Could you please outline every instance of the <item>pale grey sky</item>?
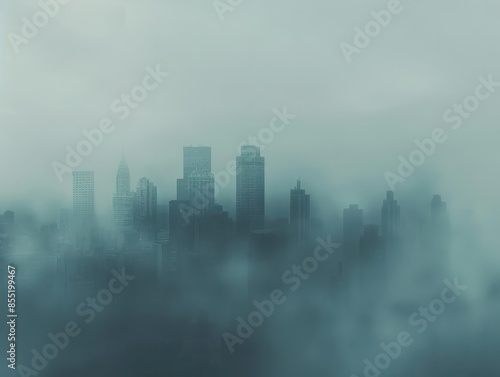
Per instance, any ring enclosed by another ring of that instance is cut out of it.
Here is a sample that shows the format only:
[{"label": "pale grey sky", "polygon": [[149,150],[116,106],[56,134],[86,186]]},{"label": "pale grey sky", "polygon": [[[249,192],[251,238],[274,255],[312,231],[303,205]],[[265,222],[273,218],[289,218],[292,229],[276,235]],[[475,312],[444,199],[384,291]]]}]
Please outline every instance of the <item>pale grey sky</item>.
[{"label": "pale grey sky", "polygon": [[[82,130],[97,127],[103,116],[115,119],[116,128],[82,163],[78,169],[95,170],[99,212],[110,210],[114,179],[123,147],[126,153],[134,182],[145,175],[159,186],[160,202],[175,198],[175,181],[182,173],[182,147],[186,145],[211,145],[214,172],[223,170],[227,161],[234,159],[239,144],[268,125],[275,108],[286,108],[298,117],[265,148],[267,193],[283,195],[275,206],[286,208],[288,191],[300,175],[304,188],[341,206],[354,201],[383,197],[387,186],[383,172],[396,169],[399,155],[407,156],[414,148],[414,139],[428,138],[435,127],[447,128],[450,138],[397,190],[403,196],[416,188],[430,185],[429,191],[439,191],[456,211],[474,206],[482,219],[494,219],[500,208],[497,197],[499,149],[498,111],[500,89],[454,132],[441,120],[445,110],[474,92],[478,77],[492,74],[500,81],[499,54],[497,50],[500,3],[494,0],[401,1],[403,11],[348,65],[339,47],[341,42],[353,43],[356,26],[362,28],[372,17],[369,12],[386,8],[389,1],[318,0],[310,2],[291,0],[246,0],[221,22],[210,0],[122,0],[71,0],[16,55],[6,35],[11,32],[20,34],[24,16],[31,19],[40,6],[34,1],[20,0],[1,3],[2,44],[2,88],[0,152],[0,211],[14,201],[22,201],[36,210],[43,210],[55,203],[71,205],[71,177],[59,184],[50,163],[64,160],[67,145],[74,147],[83,139]],[[109,110],[111,102],[141,82],[148,66],[159,65],[172,74],[123,122]],[[220,201],[227,205],[234,201],[234,182],[222,192]]]}]

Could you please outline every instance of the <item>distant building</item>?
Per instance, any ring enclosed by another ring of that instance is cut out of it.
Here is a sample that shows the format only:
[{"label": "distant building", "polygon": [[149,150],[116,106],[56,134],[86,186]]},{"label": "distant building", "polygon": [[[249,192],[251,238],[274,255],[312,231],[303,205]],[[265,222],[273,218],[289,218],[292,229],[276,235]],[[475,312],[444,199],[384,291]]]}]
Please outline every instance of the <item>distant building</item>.
[{"label": "distant building", "polygon": [[400,216],[400,207],[397,202],[394,198],[394,191],[387,191],[387,196],[383,203],[381,213],[381,234],[386,250],[393,251],[398,245],[399,236]]},{"label": "distant building", "polygon": [[214,176],[210,171],[202,170],[198,170],[191,172],[187,180],[188,182],[188,199],[191,205],[197,214],[205,214],[211,212],[215,204],[214,197],[215,184],[214,180]]},{"label": "distant building", "polygon": [[290,236],[292,241],[297,244],[304,245],[308,242],[309,238],[310,214],[310,196],[306,194],[304,189],[301,189],[301,181],[298,179],[295,188],[290,190]]},{"label": "distant building", "polygon": [[76,220],[88,219],[93,220],[95,215],[94,192],[94,171],[73,171],[73,213]]},{"label": "distant building", "polygon": [[150,241],[156,241],[158,228],[157,224],[158,220],[157,213],[158,209],[157,204],[157,187],[150,181],[144,177],[139,180],[136,196],[136,219],[140,237],[140,239]]},{"label": "distant building", "polygon": [[438,263],[438,266],[444,262],[444,259],[448,253],[450,248],[450,222],[446,202],[442,201],[441,195],[434,195],[431,204],[431,215],[430,228],[428,234],[429,238],[426,250],[430,256],[434,256],[434,262]]},{"label": "distant building", "polygon": [[241,146],[241,155],[236,158],[237,171],[236,182],[236,229],[239,234],[248,235],[251,231],[263,229],[265,225],[265,159],[260,154],[260,148],[256,146]]},{"label": "distant building", "polygon": [[434,228],[447,228],[449,225],[449,221],[446,202],[442,201],[441,195],[434,195],[431,202],[431,226]]},{"label": "distant building", "polygon": [[122,157],[119,166],[116,177],[116,192],[113,197],[113,209],[114,231],[115,245],[121,250],[125,245],[130,244],[133,233],[134,223],[134,200],[135,196],[130,187],[130,174],[128,165],[124,157]]},{"label": "distant building", "polygon": [[169,250],[179,251],[180,260],[185,261],[186,253],[220,254],[234,232],[234,225],[227,212],[223,211],[222,206],[215,204],[215,180],[211,168],[211,147],[184,147],[183,178],[178,181],[177,200],[169,202]]},{"label": "distant building", "polygon": [[211,147],[200,146],[198,147],[184,147],[183,152],[183,178],[177,180],[177,200],[189,200],[189,178],[191,174],[198,171],[205,172],[211,172]]},{"label": "distant building", "polygon": [[95,202],[94,179],[94,171],[73,171],[73,214],[74,220],[75,242],[76,249],[79,251],[85,251],[89,250],[92,240],[92,235],[95,224]]}]

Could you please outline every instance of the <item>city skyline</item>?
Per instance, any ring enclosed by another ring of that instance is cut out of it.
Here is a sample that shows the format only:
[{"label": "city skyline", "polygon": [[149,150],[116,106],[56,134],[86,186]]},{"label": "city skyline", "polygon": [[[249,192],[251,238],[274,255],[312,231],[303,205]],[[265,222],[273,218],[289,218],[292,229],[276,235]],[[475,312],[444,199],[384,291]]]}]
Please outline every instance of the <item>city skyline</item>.
[{"label": "city skyline", "polygon": [[498,126],[500,95],[500,53],[495,47],[500,33],[499,0],[382,0],[378,1],[318,0],[311,2],[295,0],[143,0],[23,0],[0,2],[2,31],[0,77],[0,270],[0,313],[8,315],[0,334],[5,334],[0,376],[75,377],[329,377],[499,377],[500,256],[498,249],[500,130]]},{"label": "city skyline", "polygon": [[[216,201],[224,206],[229,211],[232,218],[236,219],[236,177],[232,175],[228,186],[216,189]],[[357,197],[353,195],[349,195],[351,199],[343,201],[343,204],[333,200],[329,203],[331,207],[340,210],[351,201],[357,202],[369,211],[368,218],[373,219],[377,217],[375,207],[371,208],[369,203],[376,200],[376,195],[374,190],[370,195],[361,195]],[[268,215],[266,212],[266,217],[279,217],[288,212],[289,212],[289,205],[288,201],[284,199],[283,194],[284,190],[289,190],[290,183],[286,183],[282,186],[288,186],[287,188],[279,192],[275,190],[270,190],[271,194],[265,196],[266,202],[272,197],[278,198],[282,204],[277,210],[270,205],[271,210]],[[102,219],[112,218],[113,208],[108,199],[111,193],[106,193],[102,190],[96,189],[95,196],[101,198],[95,209],[98,217]],[[159,187],[158,203],[165,205],[176,197],[175,190],[176,185],[171,183],[175,182],[175,177],[169,177],[170,190],[165,190],[165,187]],[[321,211],[325,208],[313,202],[312,207],[313,212],[316,212],[315,216],[325,218],[331,216],[331,211]],[[59,209],[69,207],[69,205],[64,206],[61,202],[58,207],[55,207],[47,213],[44,217],[51,217],[55,219]],[[96,186],[102,186],[103,181],[112,182],[115,187],[112,192],[116,192],[116,180],[111,180],[109,176],[107,179],[96,180]],[[132,176],[134,181],[138,181],[144,175],[133,169],[132,174],[128,173]],[[407,201],[411,196],[407,196],[411,191],[402,186],[401,190],[399,190],[399,195],[403,194],[403,199],[406,195]],[[322,195],[313,191],[318,188],[314,186],[314,179],[311,183],[311,188],[317,199]],[[265,184],[275,187],[279,180],[273,181],[271,176],[267,178],[271,180]],[[22,212],[30,213],[25,208],[12,206]],[[429,187],[427,195],[434,195],[436,191]],[[94,174],[102,176],[99,169],[92,170]],[[305,175],[300,171],[291,182],[296,181],[298,175]],[[381,185],[381,192],[387,191],[387,187]],[[339,187],[338,193],[342,195],[342,189]],[[412,184],[407,184],[407,188],[412,188]],[[121,154],[121,162],[124,158],[123,152]],[[332,200],[333,196],[331,196],[325,200]],[[275,204],[276,200],[272,200],[270,203]],[[182,164],[178,164],[178,168],[182,168]],[[168,196],[167,192],[171,192],[172,196]],[[71,195],[67,198],[71,201]],[[197,147],[186,147],[189,148],[199,148]],[[270,174],[266,170],[266,175]],[[415,205],[416,209],[420,205]],[[452,195],[448,192],[447,196]],[[413,205],[408,203],[410,207]],[[203,147],[210,149],[210,147]],[[219,171],[223,172],[224,170]],[[127,167],[128,170],[128,162]]]},{"label": "city skyline", "polygon": [[[130,232],[135,228],[140,239],[146,236],[151,241],[155,241],[159,231],[158,225],[161,221],[158,217],[157,187],[145,177],[139,178],[136,192],[131,190],[131,174],[124,153],[122,154],[115,178],[116,190],[111,199],[111,210],[113,217],[113,232],[118,230]],[[184,200],[185,206],[200,212],[202,216],[211,212],[217,201],[213,194],[214,174],[207,169],[211,169],[211,147],[202,146],[194,147],[184,147],[184,158],[183,169],[187,178],[177,179],[177,201],[179,201],[179,193],[190,200]],[[305,195],[299,178],[294,189],[290,189],[289,209],[286,215],[291,238],[300,244],[306,239],[311,218],[310,209],[310,195]],[[97,224],[96,220],[94,198],[94,171],[81,171],[75,170],[74,176],[72,221],[76,221],[81,216],[77,210],[85,203],[85,213],[90,215],[93,224]],[[388,190],[382,206],[381,219],[365,226],[365,231],[373,232],[376,226],[376,232],[384,242],[391,241],[395,234],[399,234],[400,209],[392,191]],[[442,222],[442,212],[447,211],[446,204],[438,194],[433,194],[431,205],[431,223]],[[264,158],[260,156],[259,148],[254,146],[242,146],[242,156],[248,155],[250,159],[262,158],[262,170],[260,174],[264,175]],[[260,225],[246,231],[272,229],[271,221],[282,218],[269,216],[262,210]],[[363,209],[359,209],[359,204],[344,205],[344,225],[338,231],[344,229],[343,238],[350,237],[346,231],[346,214],[353,211],[360,211],[363,224]],[[209,203],[197,204],[195,199],[199,196],[209,198]],[[209,174],[212,183],[207,186],[203,183],[206,179],[205,174]],[[347,241],[346,250],[353,249],[352,241]],[[64,208],[58,208],[58,214],[68,210]],[[189,222],[190,213],[181,222]],[[152,230],[143,230],[155,228],[155,236],[151,238]],[[237,172],[241,168],[237,158],[236,163]],[[64,226],[61,214],[58,225]],[[237,223],[237,216],[229,218]],[[314,219],[324,224],[325,219]],[[333,207],[329,209],[331,215],[335,210]],[[261,201],[267,199],[263,193]],[[176,202],[175,197],[169,202]],[[292,228],[297,233],[292,235]],[[145,220],[147,217],[155,220]],[[210,187],[209,191],[202,192]],[[190,191],[197,194],[188,194]],[[249,182],[254,182],[254,177]],[[235,209],[238,204],[234,203]],[[124,239],[122,234],[122,245]]]}]

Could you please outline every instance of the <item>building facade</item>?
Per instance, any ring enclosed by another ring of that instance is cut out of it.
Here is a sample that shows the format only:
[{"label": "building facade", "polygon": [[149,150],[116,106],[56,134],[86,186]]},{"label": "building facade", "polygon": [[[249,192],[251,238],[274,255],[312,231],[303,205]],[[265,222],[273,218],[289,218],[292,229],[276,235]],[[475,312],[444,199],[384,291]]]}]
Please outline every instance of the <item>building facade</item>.
[{"label": "building facade", "polygon": [[265,159],[260,154],[260,148],[256,146],[241,146],[241,155],[236,158],[237,173],[236,180],[236,229],[239,234],[245,235],[252,231],[264,229],[265,225]]}]

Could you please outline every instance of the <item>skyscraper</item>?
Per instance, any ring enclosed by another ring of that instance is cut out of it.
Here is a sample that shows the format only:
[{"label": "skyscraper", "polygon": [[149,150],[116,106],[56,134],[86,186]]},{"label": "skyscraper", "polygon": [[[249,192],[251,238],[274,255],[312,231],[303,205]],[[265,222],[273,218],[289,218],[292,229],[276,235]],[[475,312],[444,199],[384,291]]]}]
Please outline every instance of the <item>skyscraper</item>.
[{"label": "skyscraper", "polygon": [[113,213],[115,228],[118,231],[123,232],[132,230],[133,226],[134,194],[130,190],[130,172],[126,161],[124,157],[122,157],[116,176],[116,192],[113,198]]},{"label": "skyscraper", "polygon": [[392,249],[396,246],[398,240],[400,219],[400,207],[397,202],[394,198],[394,191],[387,191],[387,196],[383,203],[381,213],[381,232],[382,240],[385,245],[387,250]]},{"label": "skyscraper", "polygon": [[84,251],[89,249],[91,242],[91,237],[95,219],[94,178],[94,171],[73,171],[73,213],[75,229],[75,238],[77,250]]},{"label": "skyscraper", "polygon": [[301,189],[301,182],[298,178],[296,187],[290,190],[290,237],[296,244],[305,245],[309,238],[310,214],[310,196],[306,194],[304,189]]},{"label": "skyscraper", "polygon": [[207,172],[211,172],[211,147],[201,146],[197,147],[184,147],[183,152],[183,178],[177,180],[177,200],[189,200],[188,191],[189,178],[192,173],[198,171]]},{"label": "skyscraper", "polygon": [[116,178],[116,194],[130,194],[130,173],[129,168],[124,156],[122,156],[117,173]]},{"label": "skyscraper", "polygon": [[93,219],[94,215],[94,171],[73,171],[73,211],[75,219]]},{"label": "skyscraper", "polygon": [[114,228],[113,230],[115,245],[119,250],[132,245],[134,221],[134,194],[130,189],[130,175],[129,168],[124,156],[122,156],[116,176],[116,192],[113,197],[113,212]]},{"label": "skyscraper", "polygon": [[236,158],[237,171],[236,182],[236,228],[239,234],[247,234],[251,231],[256,230],[263,229],[265,225],[265,159],[260,154],[260,148],[256,146],[248,146],[241,146],[241,155]]},{"label": "skyscraper", "polygon": [[204,214],[205,207],[213,207],[213,201],[214,179],[211,170],[211,147],[198,146],[200,147],[183,147],[183,177],[177,180],[177,200],[169,202],[169,224],[170,246],[175,250],[182,251],[191,250],[196,233],[194,223],[198,223],[197,215]]},{"label": "skyscraper", "polygon": [[195,171],[211,171],[211,147],[203,146],[197,147],[184,147],[183,152],[184,153],[183,157],[184,161],[183,166],[183,177],[188,178],[191,173]]},{"label": "skyscraper", "polygon": [[157,237],[157,187],[150,181],[144,177],[139,180],[136,196],[136,220],[139,231],[140,237],[143,240],[155,241]]},{"label": "skyscraper", "polygon": [[196,209],[198,214],[205,214],[210,212],[214,206],[214,193],[215,187],[214,176],[210,171],[202,170],[197,170],[190,173],[188,179],[188,199],[191,205]]}]

